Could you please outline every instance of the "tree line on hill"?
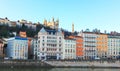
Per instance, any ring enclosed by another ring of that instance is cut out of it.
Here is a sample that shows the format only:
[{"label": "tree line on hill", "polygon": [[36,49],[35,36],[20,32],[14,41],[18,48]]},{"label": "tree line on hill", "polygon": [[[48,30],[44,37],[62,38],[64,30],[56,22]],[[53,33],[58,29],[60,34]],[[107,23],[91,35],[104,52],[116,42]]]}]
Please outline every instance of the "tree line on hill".
[{"label": "tree line on hill", "polygon": [[22,24],[21,28],[20,26],[11,26],[11,27],[5,24],[6,25],[0,25],[0,38],[5,38],[14,37],[16,35],[14,34],[15,32],[17,37],[20,31],[25,31],[27,35],[27,37],[34,37],[36,34],[37,36],[37,34],[40,30],[43,26],[44,27],[48,29],[52,29],[50,27],[46,27],[41,24],[36,25],[36,30],[31,29],[33,28],[28,28],[28,27],[24,25],[26,24]]},{"label": "tree line on hill", "polygon": [[[27,37],[33,37],[38,34],[38,33],[43,26],[45,29],[52,30],[50,27],[47,27],[41,24],[37,24],[36,26],[36,30],[33,29],[26,26],[24,25],[26,24],[22,24],[21,28],[20,26],[10,26],[5,24],[3,25],[4,24],[0,25],[0,38],[6,38],[13,37],[16,35],[14,34],[15,32],[17,37],[18,36],[20,31],[25,31],[27,35]],[[63,33],[64,31],[64,36],[66,37],[70,35],[77,35],[77,34],[76,30],[74,33],[72,33],[66,30],[62,29]]]}]

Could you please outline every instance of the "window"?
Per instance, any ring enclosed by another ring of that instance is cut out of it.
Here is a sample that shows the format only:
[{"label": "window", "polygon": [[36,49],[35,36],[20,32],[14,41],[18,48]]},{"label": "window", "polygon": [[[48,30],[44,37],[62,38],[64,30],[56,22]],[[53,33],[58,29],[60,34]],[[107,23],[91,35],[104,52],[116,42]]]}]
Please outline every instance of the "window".
[{"label": "window", "polygon": [[44,44],[43,45],[44,47]]},{"label": "window", "polygon": [[42,51],[44,51],[44,48],[42,48]]},{"label": "window", "polygon": [[44,35],[43,38],[44,40]]},{"label": "window", "polygon": [[38,43],[40,43],[40,40],[38,40]]},{"label": "window", "polygon": [[67,49],[65,49],[65,52],[67,52]]},{"label": "window", "polygon": [[59,47],[61,47],[61,44],[59,44]]},{"label": "window", "polygon": [[58,50],[61,51],[61,49]]},{"label": "window", "polygon": [[61,41],[58,42],[61,43]]}]

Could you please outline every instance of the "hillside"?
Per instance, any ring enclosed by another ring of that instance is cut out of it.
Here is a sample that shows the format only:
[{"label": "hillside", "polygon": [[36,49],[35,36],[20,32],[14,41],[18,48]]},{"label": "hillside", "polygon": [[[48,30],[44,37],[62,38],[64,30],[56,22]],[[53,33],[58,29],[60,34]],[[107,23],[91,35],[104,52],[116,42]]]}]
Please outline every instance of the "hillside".
[{"label": "hillside", "polygon": [[15,32],[17,36],[19,32],[22,31],[26,31],[27,35],[27,37],[34,37],[36,34],[37,36],[37,34],[42,27],[49,29],[51,29],[51,28],[43,26],[42,24],[38,24],[36,25],[36,29],[35,30],[31,28],[26,26],[24,24],[20,27],[21,26],[13,26],[11,27],[7,25],[0,25],[0,38],[5,38],[14,37],[16,35],[14,34]]}]

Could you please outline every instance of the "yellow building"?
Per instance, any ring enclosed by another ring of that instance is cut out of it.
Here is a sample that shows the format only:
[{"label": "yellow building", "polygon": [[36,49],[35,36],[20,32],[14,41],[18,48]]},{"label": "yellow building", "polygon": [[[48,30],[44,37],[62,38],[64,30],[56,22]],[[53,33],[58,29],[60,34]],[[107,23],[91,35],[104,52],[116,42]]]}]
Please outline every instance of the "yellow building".
[{"label": "yellow building", "polygon": [[55,21],[53,17],[52,21],[47,22],[46,18],[43,23],[45,27],[46,26],[47,26],[53,29],[58,29],[59,27],[59,20],[57,20]]},{"label": "yellow building", "polygon": [[97,34],[97,56],[100,58],[106,58],[107,56],[108,44],[108,38],[107,34],[105,34],[99,33],[101,34]]}]

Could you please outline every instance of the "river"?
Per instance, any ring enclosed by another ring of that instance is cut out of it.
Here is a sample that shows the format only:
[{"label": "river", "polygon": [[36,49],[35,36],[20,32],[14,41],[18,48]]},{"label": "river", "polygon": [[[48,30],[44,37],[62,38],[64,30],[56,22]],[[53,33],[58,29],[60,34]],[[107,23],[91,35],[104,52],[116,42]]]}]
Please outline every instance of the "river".
[{"label": "river", "polygon": [[0,68],[0,71],[120,71],[120,69],[112,68]]}]

